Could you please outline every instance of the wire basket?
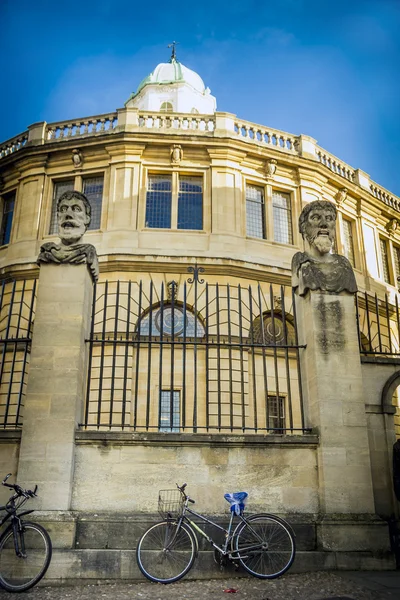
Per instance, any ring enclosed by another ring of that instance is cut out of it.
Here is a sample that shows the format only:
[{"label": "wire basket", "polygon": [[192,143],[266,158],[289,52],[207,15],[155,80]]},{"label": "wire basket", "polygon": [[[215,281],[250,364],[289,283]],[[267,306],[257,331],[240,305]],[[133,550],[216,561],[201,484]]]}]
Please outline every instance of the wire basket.
[{"label": "wire basket", "polygon": [[158,510],[161,517],[165,519],[178,518],[182,513],[184,502],[181,493],[178,489],[169,489],[167,490],[160,490],[158,500]]}]

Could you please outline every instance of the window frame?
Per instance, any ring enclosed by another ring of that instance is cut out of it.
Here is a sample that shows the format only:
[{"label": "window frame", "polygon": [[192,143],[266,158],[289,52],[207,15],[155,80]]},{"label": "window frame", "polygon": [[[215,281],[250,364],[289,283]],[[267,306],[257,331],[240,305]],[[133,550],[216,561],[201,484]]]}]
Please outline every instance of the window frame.
[{"label": "window frame", "polygon": [[[159,390],[158,426],[158,432],[163,433],[180,433],[181,423],[181,388],[167,389],[163,388]],[[162,397],[163,393],[168,394],[170,398],[172,393],[173,400],[172,415],[171,410],[163,412],[162,410],[163,404],[163,399]],[[162,420],[163,416],[169,417],[169,425],[162,426]],[[177,395],[177,407],[175,404],[175,398]],[[177,415],[177,424],[174,420]]]},{"label": "window frame", "polygon": [[75,181],[74,182],[72,190],[83,193],[85,180],[99,177],[103,177],[103,189],[101,202],[100,219],[99,228],[88,228],[86,233],[93,232],[101,232],[103,228],[104,208],[104,195],[106,183],[106,173],[104,170],[100,171],[96,171],[92,172],[88,172],[81,174],[67,173],[63,175],[52,177],[50,179],[49,206],[44,236],[56,236],[58,231],[52,232],[51,231],[52,220],[55,197],[56,185],[71,180]]},{"label": "window frame", "polygon": [[[204,232],[206,224],[205,221],[205,175],[204,171],[194,171],[192,172],[176,170],[176,169],[170,171],[162,170],[147,169],[145,181],[143,209],[143,224],[142,229],[147,232],[155,231],[187,233],[188,232]],[[149,181],[151,176],[159,176],[171,177],[171,218],[170,227],[149,227],[146,222],[147,204],[147,196],[149,189]],[[178,217],[180,188],[179,183],[181,178],[186,178],[198,177],[201,181],[202,188],[201,211],[202,229],[178,228]]]},{"label": "window frame", "polygon": [[[17,190],[16,188],[0,194],[0,248],[7,246],[11,243],[13,231],[14,221],[14,216],[16,207],[17,195]],[[6,240],[7,223],[7,219],[6,215],[8,215],[11,214],[11,220],[10,224],[9,229],[8,239]],[[13,202],[13,207],[11,211],[5,211],[7,204],[10,200]]]},{"label": "window frame", "polygon": [[[267,430],[269,430],[269,433],[282,435],[286,433],[286,395],[282,394],[272,393],[267,393]],[[271,406],[271,401],[277,401],[276,412],[278,414],[270,415]],[[276,419],[278,427],[271,427],[270,419]]]},{"label": "window frame", "polygon": [[[392,267],[391,265],[389,244],[389,240],[383,236],[379,235],[379,262],[380,278],[385,284],[389,285],[393,285]],[[385,272],[384,255],[386,260],[387,274],[387,280],[385,277]],[[385,250],[384,254],[382,251],[382,247],[384,245]]]},{"label": "window frame", "polygon": [[[295,215],[294,216],[293,195],[290,190],[285,190],[278,187],[271,186],[271,213],[272,217],[271,221],[272,237],[273,242],[287,246],[291,246],[295,245],[294,227],[293,226]],[[276,228],[274,208],[274,192],[283,194],[288,196],[289,210],[283,209],[276,207],[281,210],[285,210],[290,216],[290,221],[288,224],[289,238],[288,242],[276,239]]]},{"label": "window frame", "polygon": [[[341,233],[342,237],[342,244],[343,252],[344,256],[348,259],[354,270],[357,268],[356,239],[356,224],[355,220],[348,217],[342,214],[342,229]],[[350,235],[351,247],[353,262],[350,259],[346,250],[346,241],[345,222],[349,224],[350,228]]]},{"label": "window frame", "polygon": [[[268,239],[268,228],[267,226],[268,222],[266,214],[267,212],[267,199],[265,186],[255,184],[249,181],[245,181],[245,217],[246,221],[245,224],[246,238],[260,240],[264,240]],[[249,234],[248,229],[248,214],[247,210],[248,206],[248,202],[255,202],[252,200],[247,198],[247,191],[249,187],[260,189],[262,193],[262,202],[259,203],[261,208],[261,220],[262,236],[257,236]]]}]

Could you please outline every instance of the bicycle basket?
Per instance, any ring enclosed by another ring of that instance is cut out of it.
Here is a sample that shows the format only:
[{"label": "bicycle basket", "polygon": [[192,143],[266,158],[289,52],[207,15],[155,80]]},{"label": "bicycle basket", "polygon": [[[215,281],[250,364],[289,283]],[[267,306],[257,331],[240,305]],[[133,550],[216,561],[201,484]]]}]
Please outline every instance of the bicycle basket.
[{"label": "bicycle basket", "polygon": [[166,490],[160,490],[158,500],[158,511],[162,518],[166,519],[177,518],[182,514],[183,506],[184,502],[181,493],[178,489],[170,489]]}]

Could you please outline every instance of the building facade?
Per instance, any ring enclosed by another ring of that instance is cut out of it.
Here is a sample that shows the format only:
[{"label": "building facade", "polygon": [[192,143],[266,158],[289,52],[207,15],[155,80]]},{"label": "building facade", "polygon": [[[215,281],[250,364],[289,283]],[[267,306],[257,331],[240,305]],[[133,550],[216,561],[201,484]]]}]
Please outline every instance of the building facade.
[{"label": "building facade", "polygon": [[[114,113],[55,123],[35,123],[25,132],[0,145],[1,198],[0,271],[2,282],[0,308],[0,464],[4,473],[12,471],[22,484],[35,476],[42,491],[40,505],[63,563],[61,577],[136,577],[136,571],[124,552],[150,514],[156,511],[157,490],[185,480],[206,511],[222,514],[225,487],[246,488],[253,508],[291,516],[300,535],[299,568],[346,568],[349,551],[353,558],[352,568],[392,566],[387,521],[399,514],[392,487],[391,448],[400,431],[397,395],[400,348],[397,279],[400,275],[400,199],[319,146],[310,136],[290,134],[246,121],[216,109],[216,100],[198,75],[173,58],[145,78],[123,107]],[[297,224],[303,205],[316,199],[332,201],[338,209],[336,251],[348,257],[360,288],[344,325],[352,343],[356,384],[335,368],[328,376],[346,380],[347,388],[323,406],[321,398],[312,394],[311,341],[306,342],[308,322],[290,285],[292,256],[304,247]],[[77,266],[37,266],[40,245],[57,240],[57,200],[67,190],[83,191],[92,205],[92,220],[84,239],[96,247],[100,265],[99,279],[94,286]],[[330,445],[323,432],[331,429],[344,437]],[[81,314],[79,344],[72,336]]]}]

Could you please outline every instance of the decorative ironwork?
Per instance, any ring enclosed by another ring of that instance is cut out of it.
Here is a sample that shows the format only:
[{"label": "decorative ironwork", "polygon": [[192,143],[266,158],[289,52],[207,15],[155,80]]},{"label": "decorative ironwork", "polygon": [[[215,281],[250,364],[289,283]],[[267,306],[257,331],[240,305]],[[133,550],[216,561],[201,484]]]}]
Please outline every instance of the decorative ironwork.
[{"label": "decorative ironwork", "polygon": [[[291,288],[266,284],[250,286],[205,283],[200,288],[198,274],[204,269],[190,266],[193,286],[183,281],[176,295],[166,292],[164,283],[157,285],[153,282],[107,282],[96,285],[91,325],[87,396],[83,428],[170,432],[211,433],[263,433],[292,434],[306,431],[303,407],[299,354],[302,347],[298,342],[294,300]],[[179,284],[170,282],[172,289]]]},{"label": "decorative ironwork", "polygon": [[189,273],[193,273],[193,278],[188,278],[188,283],[192,284],[192,283],[196,282],[200,284],[204,284],[204,279],[199,279],[199,273],[202,273],[206,270],[202,267],[199,267],[196,263],[195,266],[190,266],[188,267],[188,271]]},{"label": "decorative ironwork", "polygon": [[36,287],[36,280],[24,280],[22,281],[3,281],[0,285],[0,428],[6,429],[22,427],[23,411],[29,364],[31,340],[35,309]]},{"label": "decorative ironwork", "polygon": [[396,294],[394,304],[389,302],[388,296],[386,293],[383,299],[379,299],[377,294],[373,295],[366,293],[359,293],[356,297],[357,321],[360,353],[365,356],[369,355],[380,356],[391,356],[395,357],[400,356],[400,316],[398,295]]}]

